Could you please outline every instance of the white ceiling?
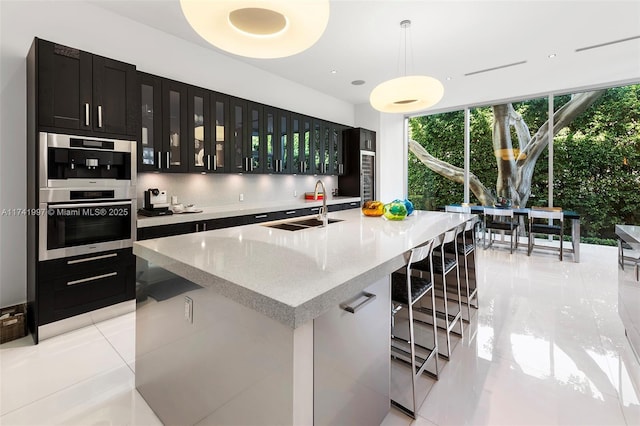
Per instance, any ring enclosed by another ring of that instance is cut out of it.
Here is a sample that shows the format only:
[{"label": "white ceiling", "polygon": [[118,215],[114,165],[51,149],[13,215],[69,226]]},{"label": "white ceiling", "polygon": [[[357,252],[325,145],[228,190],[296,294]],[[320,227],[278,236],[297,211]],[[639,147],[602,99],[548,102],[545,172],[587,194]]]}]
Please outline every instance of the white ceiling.
[{"label": "white ceiling", "polygon": [[[332,0],[330,18],[326,31],[318,42],[308,50],[292,57],[277,59],[237,59],[353,104],[367,103],[370,91],[382,81],[402,75],[401,29],[399,23],[404,19],[411,19],[412,25],[409,34],[413,59],[408,62],[408,74],[426,74],[440,79],[445,87],[444,99],[431,110],[441,110],[505,99],[514,99],[550,92],[559,92],[612,83],[640,82],[640,1],[540,1],[507,0],[497,1],[476,0],[472,1]],[[182,14],[178,0],[90,0],[93,4],[196,44],[227,54],[208,44],[193,31]],[[632,39],[576,53],[576,49],[632,38]],[[524,61],[527,63],[470,75],[466,74]],[[365,85],[355,86],[350,83],[354,80],[365,80]]]}]

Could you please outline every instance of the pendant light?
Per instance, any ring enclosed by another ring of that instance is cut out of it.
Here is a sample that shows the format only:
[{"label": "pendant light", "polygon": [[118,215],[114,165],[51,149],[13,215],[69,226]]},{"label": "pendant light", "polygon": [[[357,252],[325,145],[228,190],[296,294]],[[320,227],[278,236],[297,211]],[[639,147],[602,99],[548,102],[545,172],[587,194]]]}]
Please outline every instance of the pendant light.
[{"label": "pendant light", "polygon": [[441,82],[433,77],[414,75],[406,76],[407,52],[407,31],[411,24],[411,20],[404,20],[399,24],[404,31],[404,76],[392,79],[384,82],[375,87],[370,94],[370,103],[377,111],[392,113],[405,113],[414,112],[425,109],[434,105],[442,99],[444,92],[444,88]]},{"label": "pendant light", "polygon": [[277,58],[289,56],[302,52],[316,43],[323,33],[327,25],[329,17],[329,0],[180,0],[181,8],[188,22],[198,34],[211,44],[227,52],[241,56],[255,58]]}]

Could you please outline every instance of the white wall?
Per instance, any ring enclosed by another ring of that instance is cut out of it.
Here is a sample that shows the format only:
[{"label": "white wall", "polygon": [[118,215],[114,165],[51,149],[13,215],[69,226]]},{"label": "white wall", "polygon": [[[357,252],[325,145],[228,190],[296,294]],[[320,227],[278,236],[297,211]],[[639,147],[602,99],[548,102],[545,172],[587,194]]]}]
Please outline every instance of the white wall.
[{"label": "white wall", "polygon": [[[133,64],[143,71],[164,76],[207,88],[348,125],[354,125],[354,109],[352,105],[273,75],[220,54],[126,19],[83,1],[44,1],[0,0],[0,209],[26,208],[26,56],[34,36]],[[4,216],[0,216],[0,307],[21,303],[26,299],[26,221],[24,217]],[[276,191],[278,185],[268,185]],[[253,179],[244,181],[251,185]]]}]

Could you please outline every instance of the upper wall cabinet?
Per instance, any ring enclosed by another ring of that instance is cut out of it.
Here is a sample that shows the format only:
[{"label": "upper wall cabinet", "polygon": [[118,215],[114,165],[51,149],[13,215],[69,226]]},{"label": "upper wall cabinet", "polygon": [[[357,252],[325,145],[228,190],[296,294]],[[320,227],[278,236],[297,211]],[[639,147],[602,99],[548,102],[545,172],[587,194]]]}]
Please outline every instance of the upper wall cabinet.
[{"label": "upper wall cabinet", "polygon": [[290,159],[291,151],[289,146],[291,138],[291,114],[287,111],[268,106],[264,106],[264,152],[265,156],[264,161],[264,172],[271,174],[287,174],[291,173],[291,163]]},{"label": "upper wall cabinet", "polygon": [[188,172],[196,172],[205,173],[209,170],[213,170],[214,166],[212,163],[213,156],[215,155],[212,151],[212,132],[210,108],[210,98],[208,90],[188,86],[187,109],[187,138],[186,138],[188,161]]},{"label": "upper wall cabinet", "polygon": [[138,71],[139,88],[138,95],[141,118],[141,125],[137,137],[139,141],[139,156],[138,171],[209,173],[302,174],[339,175],[344,171],[344,158],[342,136],[343,126],[266,105],[192,86]]},{"label": "upper wall cabinet", "polygon": [[38,45],[38,63],[37,68],[38,78],[38,113],[39,127],[43,130],[64,131],[87,135],[96,134],[118,137],[124,136],[134,138],[139,131],[137,86],[138,86],[135,66],[36,38]]},{"label": "upper wall cabinet", "polygon": [[291,171],[295,174],[313,174],[311,164],[311,143],[312,139],[311,134],[311,118],[293,113],[291,117],[292,138],[292,142],[290,147],[291,151]]},{"label": "upper wall cabinet", "polygon": [[232,171],[229,165],[227,152],[230,145],[231,136],[230,115],[230,97],[226,95],[214,92],[210,92],[211,116],[211,147],[209,151],[210,155],[206,160],[207,172],[225,173]]},{"label": "upper wall cabinet", "polygon": [[140,129],[141,133],[138,137],[139,144],[138,153],[138,171],[159,171],[161,164],[161,157],[163,149],[162,140],[162,78],[139,72],[140,91],[141,103],[141,125]]},{"label": "upper wall cabinet", "polygon": [[139,93],[141,109],[141,125],[139,138],[140,142],[138,171],[187,172],[189,165],[188,140],[189,136],[188,109],[188,87],[184,84],[143,73],[139,73]]}]

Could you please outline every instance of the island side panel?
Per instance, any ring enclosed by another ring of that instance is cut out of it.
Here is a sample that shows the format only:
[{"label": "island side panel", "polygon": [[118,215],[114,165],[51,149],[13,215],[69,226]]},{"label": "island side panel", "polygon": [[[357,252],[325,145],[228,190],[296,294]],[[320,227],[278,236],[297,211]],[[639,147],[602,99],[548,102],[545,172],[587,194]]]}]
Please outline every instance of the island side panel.
[{"label": "island side panel", "polygon": [[[136,328],[136,386],[140,393],[164,424],[196,425],[221,424],[231,425],[294,424],[294,382],[299,393],[295,396],[308,411],[312,403],[312,384],[305,383],[304,374],[294,374],[294,335],[299,336],[297,365],[312,365],[313,360],[304,360],[305,353],[313,355],[311,349],[303,350],[308,339],[310,325],[294,333],[293,329],[205,288],[139,258],[138,265]],[[298,409],[295,414],[302,424],[310,418]]]},{"label": "island side panel", "polygon": [[[390,409],[390,347],[391,309],[390,274],[371,284],[361,292],[335,305],[328,311],[314,320],[314,426],[335,425],[380,425]],[[355,312],[349,312],[351,306]]]}]

